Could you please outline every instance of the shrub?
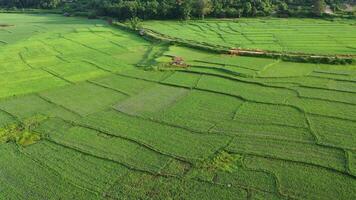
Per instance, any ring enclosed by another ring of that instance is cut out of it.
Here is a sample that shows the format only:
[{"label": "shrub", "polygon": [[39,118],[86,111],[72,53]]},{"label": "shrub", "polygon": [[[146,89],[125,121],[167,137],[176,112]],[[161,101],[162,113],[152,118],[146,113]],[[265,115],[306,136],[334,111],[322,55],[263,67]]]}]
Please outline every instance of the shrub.
[{"label": "shrub", "polygon": [[141,19],[138,18],[138,17],[134,17],[129,20],[130,27],[134,30],[138,30],[142,27],[141,23]]}]

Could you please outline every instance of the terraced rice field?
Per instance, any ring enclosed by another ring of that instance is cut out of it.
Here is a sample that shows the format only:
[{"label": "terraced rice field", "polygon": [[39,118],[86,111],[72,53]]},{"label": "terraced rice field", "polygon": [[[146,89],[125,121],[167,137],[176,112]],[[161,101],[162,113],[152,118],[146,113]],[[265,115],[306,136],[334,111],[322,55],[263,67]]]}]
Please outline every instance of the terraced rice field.
[{"label": "terraced rice field", "polygon": [[355,20],[335,20],[331,21],[315,19],[278,19],[274,18],[254,19],[220,20],[194,21],[185,22],[171,21],[149,21],[144,23],[144,27],[171,37],[197,42],[236,48],[262,50],[282,52],[317,54],[327,55],[331,54],[344,55],[349,54],[356,55],[356,25]]},{"label": "terraced rice field", "polygon": [[[175,199],[356,199],[356,65],[330,65],[286,62],[272,59],[219,55],[182,47],[149,42],[131,33],[106,25],[103,21],[47,15],[0,14],[0,23],[15,25],[0,29],[0,140],[0,199]],[[187,68],[169,66],[172,56],[180,56],[188,64]],[[340,24],[340,30],[345,28],[345,41],[349,24]],[[337,52],[339,47],[332,49],[317,47],[331,53]],[[179,24],[172,22],[167,30]],[[292,24],[304,21],[290,20]]]}]

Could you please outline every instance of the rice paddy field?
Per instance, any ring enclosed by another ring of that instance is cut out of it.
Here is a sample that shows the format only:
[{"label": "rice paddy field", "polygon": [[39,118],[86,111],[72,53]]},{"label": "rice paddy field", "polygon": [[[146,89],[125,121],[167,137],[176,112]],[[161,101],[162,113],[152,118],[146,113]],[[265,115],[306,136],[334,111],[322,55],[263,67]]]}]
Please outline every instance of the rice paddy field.
[{"label": "rice paddy field", "polygon": [[181,39],[213,45],[218,45],[233,48],[250,49],[294,53],[301,53],[331,55],[356,55],[356,25],[355,20],[337,19],[331,20],[287,18],[289,19],[271,18],[262,18],[258,19],[254,18],[246,19],[245,18],[233,20],[215,20],[179,22],[181,21],[148,21],[143,24],[144,27],[168,36]]},{"label": "rice paddy field", "polygon": [[[158,42],[150,42],[133,33],[108,25],[103,21],[53,15],[0,14],[0,30],[0,199],[18,200],[59,199],[198,199],[302,199],[336,199],[351,200],[356,199],[356,65],[334,65],[288,62],[272,59],[224,55]],[[225,38],[223,44],[233,46],[241,44],[251,47],[326,53],[355,53],[355,21],[287,20],[279,27],[276,19],[267,20],[245,19],[243,23],[221,21],[195,22],[184,24],[177,22],[147,22],[147,25],[165,32],[198,41],[222,43],[217,31]],[[187,67],[174,66],[170,64],[172,57],[182,57]],[[292,30],[304,32],[311,31],[309,38],[295,35],[291,38]],[[278,38],[283,39],[283,47],[271,37],[279,32]],[[186,31],[177,32],[175,27],[186,26]],[[236,41],[234,37],[240,29],[242,33]],[[317,37],[321,30],[328,32]],[[261,31],[268,24],[269,30]],[[272,44],[262,44],[262,40]]]}]

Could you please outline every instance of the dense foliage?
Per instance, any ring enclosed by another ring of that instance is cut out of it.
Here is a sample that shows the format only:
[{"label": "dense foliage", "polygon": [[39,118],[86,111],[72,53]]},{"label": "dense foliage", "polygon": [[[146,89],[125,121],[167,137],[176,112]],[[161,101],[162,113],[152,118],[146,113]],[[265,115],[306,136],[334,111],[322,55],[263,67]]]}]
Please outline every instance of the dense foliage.
[{"label": "dense foliage", "polygon": [[65,3],[65,0],[0,0],[0,5],[1,7],[16,8],[55,8],[59,6],[63,3]]},{"label": "dense foliage", "polygon": [[108,16],[120,19],[126,19],[134,17],[138,17],[144,19],[186,19],[199,17],[204,18],[205,16],[216,17],[239,17],[243,16],[247,17],[276,15],[283,16],[319,16],[323,13],[325,5],[330,5],[332,10],[338,10],[338,5],[349,2],[346,0],[320,0],[0,0],[0,7],[17,8],[63,8],[65,12],[78,14],[82,13],[94,17],[98,15],[104,16]]}]

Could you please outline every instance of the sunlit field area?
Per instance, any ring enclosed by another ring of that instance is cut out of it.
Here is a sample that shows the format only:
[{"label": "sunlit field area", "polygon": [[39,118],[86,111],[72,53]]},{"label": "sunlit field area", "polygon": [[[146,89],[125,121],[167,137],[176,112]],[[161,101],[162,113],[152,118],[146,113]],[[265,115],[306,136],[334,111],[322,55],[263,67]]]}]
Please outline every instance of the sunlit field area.
[{"label": "sunlit field area", "polygon": [[168,36],[186,40],[191,40],[195,42],[206,43],[213,45],[219,45],[229,47],[260,50],[297,53],[346,55],[351,54],[356,55],[356,24],[355,20],[338,19],[330,20],[294,18],[283,19],[273,18],[253,18],[249,19],[223,20],[193,21],[149,21],[144,23],[144,27]]},{"label": "sunlit field area", "polygon": [[[26,199],[30,200],[47,199],[189,199],[335,199],[356,200],[356,64],[336,65],[290,62],[274,59],[219,54],[171,44],[146,40],[138,34],[109,25],[104,21],[54,15],[0,14],[0,71],[0,199]],[[170,36],[201,42],[226,46],[268,50],[328,54],[356,54],[356,21],[338,20],[333,22],[311,19],[242,19],[237,21],[211,20],[199,22],[147,21],[144,26]],[[171,61],[178,58],[183,64],[174,65]]]}]

